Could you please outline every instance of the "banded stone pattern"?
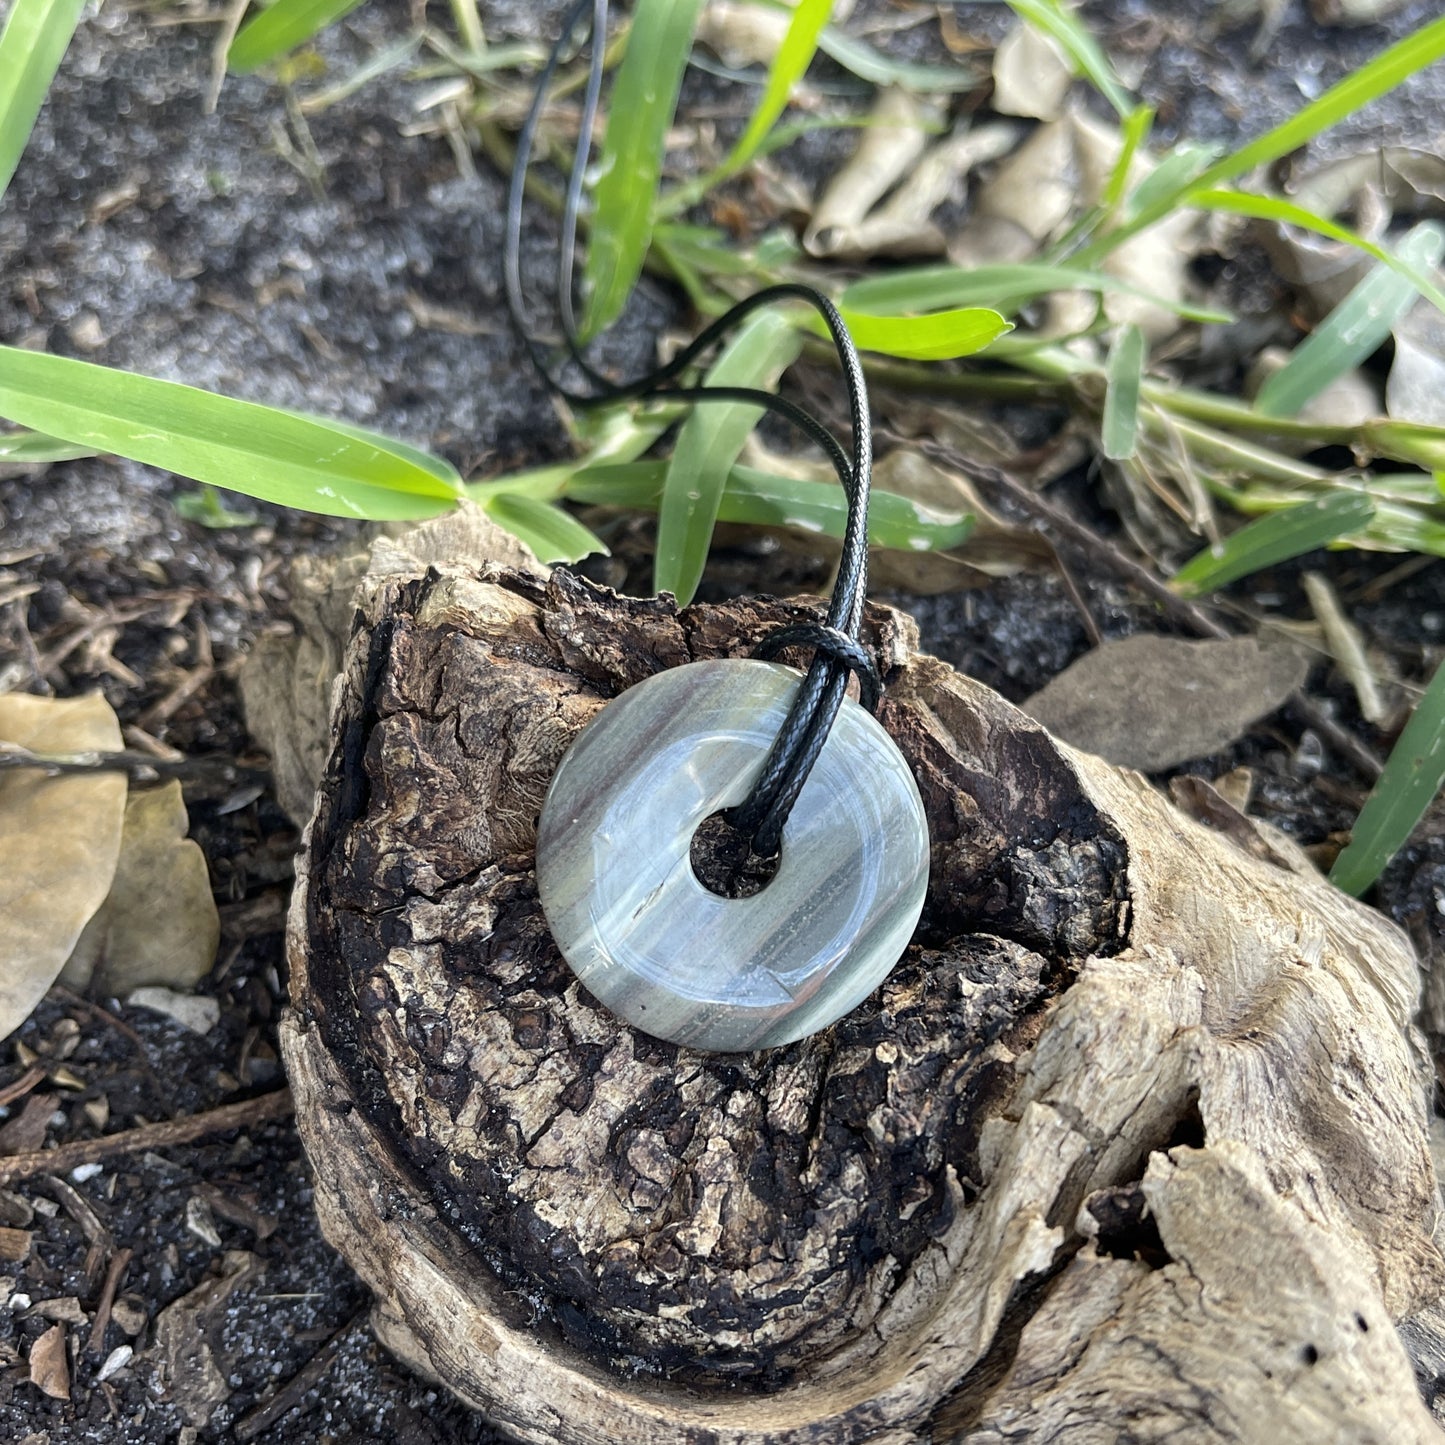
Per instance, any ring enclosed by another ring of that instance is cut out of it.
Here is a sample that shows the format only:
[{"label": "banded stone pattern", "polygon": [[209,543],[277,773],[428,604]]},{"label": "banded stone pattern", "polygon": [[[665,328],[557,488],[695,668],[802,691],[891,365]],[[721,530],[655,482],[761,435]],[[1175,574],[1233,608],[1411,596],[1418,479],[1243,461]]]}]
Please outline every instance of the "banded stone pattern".
[{"label": "banded stone pattern", "polygon": [[653,1036],[707,1050],[734,1052],[777,1046],[809,1035],[850,1011],[878,986],[905,950],[921,912],[928,876],[929,836],[918,789],[903,757],[881,726],[857,704],[846,700],[784,829],[777,872],[761,891],[748,898],[722,898],[698,882],[689,859],[693,835],[703,820],[744,800],[773,743],[802,676],[792,668],[754,660],[722,659],[691,663],[655,674],[608,704],[579,735],[557,770],[544,802],[537,840],[537,879],[543,909],[556,942],[580,981],[606,1007]]}]

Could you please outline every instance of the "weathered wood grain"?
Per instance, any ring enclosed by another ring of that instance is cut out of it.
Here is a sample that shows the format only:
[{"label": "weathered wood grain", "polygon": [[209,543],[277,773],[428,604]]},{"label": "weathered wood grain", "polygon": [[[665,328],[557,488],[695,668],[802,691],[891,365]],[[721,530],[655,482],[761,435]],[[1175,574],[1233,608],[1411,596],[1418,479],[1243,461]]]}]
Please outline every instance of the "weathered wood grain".
[{"label": "weathered wood grain", "polygon": [[567,743],[608,697],[656,670],[699,658],[746,654],[766,630],[813,605],[759,601],[686,609],[616,598],[567,576],[448,568],[377,581],[364,596],[337,695],[332,751],[303,853],[288,937],[293,1008],[282,1035],[326,1233],[377,1293],[376,1327],[389,1346],[527,1441],[709,1442],[1101,1440],[1421,1441],[1436,1438],[1392,1323],[1440,1298],[1445,1271],[1431,1239],[1437,1197],[1426,1139],[1427,1064],[1413,1027],[1416,963],[1397,929],[1329,886],[1272,834],[1206,829],[1134,776],[1069,750],[985,688],[916,653],[908,619],[876,609],[868,633],[890,688],[880,716],[913,768],[934,837],[930,892],[913,946],[877,994],[821,1035],[754,1056],[703,1055],[641,1036],[593,1003],[560,960],[538,908],[531,852],[542,793]]}]

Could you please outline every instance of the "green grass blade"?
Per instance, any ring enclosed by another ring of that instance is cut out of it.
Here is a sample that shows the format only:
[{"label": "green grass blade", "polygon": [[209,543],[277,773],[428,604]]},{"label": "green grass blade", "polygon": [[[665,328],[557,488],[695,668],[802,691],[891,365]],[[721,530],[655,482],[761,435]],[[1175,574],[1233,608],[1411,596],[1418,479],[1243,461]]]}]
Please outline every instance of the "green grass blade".
[{"label": "green grass blade", "polygon": [[227,54],[227,67],[234,74],[246,74],[304,44],[325,28],[356,8],[361,0],[277,0],[246,23],[232,41]]},{"label": "green grass blade", "polygon": [[619,317],[642,269],[649,243],[666,143],[702,0],[638,0],[625,52],[611,96],[584,267],[585,306],[581,332],[592,338]]},{"label": "green grass blade", "polygon": [[1122,119],[1126,119],[1134,112],[1136,103],[1120,82],[1109,59],[1081,21],[1058,0],[1006,0],[1010,7],[1021,19],[1058,42],[1080,72],[1086,76]]},{"label": "green grass blade", "polygon": [[216,530],[254,526],[261,520],[256,513],[236,509],[230,506],[225,493],[208,484],[202,484],[196,491],[177,494],[172,499],[172,506],[178,515],[201,526]]},{"label": "green grass blade", "polygon": [[1145,212],[1161,197],[1174,194],[1197,183],[1198,178],[1223,149],[1217,144],[1181,140],[1163,157],[1128,196],[1127,215],[1133,217]]},{"label": "green grass blade", "polygon": [[1106,368],[1106,388],[1101,427],[1101,444],[1105,457],[1118,461],[1132,457],[1136,450],[1139,425],[1139,403],[1147,348],[1143,334],[1138,325],[1128,324],[1121,329],[1111,349]]},{"label": "green grass blade", "polygon": [[85,0],[14,0],[0,39],[0,196],[7,189],[55,74],[76,28]]},{"label": "green grass blade", "polygon": [[1340,492],[1272,513],[1240,529],[1224,541],[1202,551],[1183,566],[1171,581],[1171,587],[1186,597],[1199,596],[1248,575],[1363,530],[1374,517],[1375,505],[1369,497],[1359,492]]},{"label": "green grass blade", "polygon": [[79,446],[122,456],[264,500],[329,515],[389,519],[424,518],[450,509],[461,492],[445,464],[428,457],[422,466],[415,449],[355,428],[88,363],[0,346],[0,416]]},{"label": "green grass blade", "polygon": [[497,524],[517,537],[544,563],[573,562],[593,553],[607,554],[608,549],[600,539],[567,511],[556,505],[519,492],[503,492],[489,497],[484,503],[484,510]]},{"label": "green grass blade", "polygon": [[[845,309],[841,312],[857,346],[862,350],[911,360],[944,360],[975,354],[1014,328],[996,311],[984,308],[961,308],[915,316],[891,317]],[[820,319],[813,328],[825,337],[828,333]]]},{"label": "green grass blade", "polygon": [[1404,845],[1445,781],[1445,664],[1440,665],[1396,743],[1377,782],[1354,825],[1351,840],[1334,863],[1329,879],[1348,894],[1359,895],[1375,882],[1391,858]]},{"label": "green grass blade", "polygon": [[763,93],[742,135],[720,168],[724,174],[730,174],[746,165],[754,156],[787,106],[793,87],[804,75],[816,52],[821,32],[831,13],[832,0],[799,0],[783,40],[773,61]]},{"label": "green grass blade", "polygon": [[[735,464],[728,475],[717,513],[718,521],[784,528],[841,539],[847,523],[847,500],[837,484],[790,478]],[[910,552],[952,549],[962,545],[972,533],[976,519],[969,513],[945,513],[894,493],[874,489],[870,497],[869,542],[876,547]],[[597,505],[644,510],[656,508],[661,497],[668,464],[664,460],[583,468],[565,486],[568,498]]]},{"label": "green grass blade", "polygon": [[878,314],[921,312],[971,305],[983,305],[1005,313],[1039,297],[1063,291],[1115,292],[1141,297],[1191,320],[1227,323],[1233,319],[1227,312],[1193,306],[1156,296],[1108,274],[1090,269],[1042,264],[1020,263],[964,268],[948,264],[903,268],[886,275],[865,279],[845,287],[838,301],[851,312]]},{"label": "green grass blade", "polygon": [[1135,106],[1125,119],[1121,129],[1122,144],[1119,156],[1112,169],[1102,199],[1104,213],[1112,215],[1121,204],[1128,186],[1129,174],[1135,158],[1150,134],[1156,115],[1154,108],[1142,103]]},{"label": "green grass blade", "polygon": [[[1256,400],[1256,408],[1267,415],[1292,416],[1329,385],[1372,355],[1389,337],[1394,327],[1415,303],[1418,293],[1413,282],[1381,263],[1368,274],[1293,351],[1284,365],[1264,382]],[[1445,229],[1433,222],[1416,226],[1399,245],[1397,257],[1409,267],[1425,270],[1432,269],[1445,253]]]},{"label": "green grass blade", "polygon": [[1147,205],[1140,205],[1129,221],[1083,249],[1075,260],[1093,262],[1130,236],[1154,224],[1183,204],[1198,205],[1193,190],[1214,188],[1288,155],[1373,100],[1389,92],[1409,76],[1445,57],[1445,16],[1415,31],[1345,78],[1280,125],[1216,161],[1194,178],[1182,177],[1174,187],[1151,196]]},{"label": "green grass blade", "polygon": [[89,457],[99,454],[95,448],[76,445],[45,434],[27,430],[13,433],[0,434],[0,464],[30,466]]},{"label": "green grass blade", "polygon": [[1445,16],[1412,33],[1346,77],[1281,124],[1211,165],[1196,183],[1206,188],[1238,177],[1296,151],[1367,104],[1394,89],[1409,76],[1445,57]]},{"label": "green grass blade", "polygon": [[[654,583],[656,592],[672,592],[683,606],[692,599],[704,568],[721,495],[730,469],[761,413],[760,408],[742,403],[717,402],[698,405],[680,428],[660,504]],[[802,337],[789,318],[776,310],[757,312],[744,323],[707,373],[707,384],[770,388],[801,351]]]},{"label": "green grass blade", "polygon": [[1445,429],[1420,423],[1380,419],[1366,422],[1359,430],[1361,439],[1367,449],[1377,455],[1420,466],[1435,471],[1445,468]]},{"label": "green grass blade", "polygon": [[818,49],[858,78],[877,86],[896,86],[904,90],[926,95],[940,95],[973,91],[977,88],[980,78],[978,71],[965,65],[939,66],[912,63],[889,56],[834,26],[826,26],[819,38]]},{"label": "green grass blade", "polygon": [[1202,190],[1189,192],[1185,204],[1194,208],[1223,211],[1228,213],[1293,225],[1351,245],[1382,262],[1407,280],[1438,309],[1445,313],[1445,293],[1429,274],[1401,257],[1349,229],[1293,203],[1278,198],[1228,190]]}]

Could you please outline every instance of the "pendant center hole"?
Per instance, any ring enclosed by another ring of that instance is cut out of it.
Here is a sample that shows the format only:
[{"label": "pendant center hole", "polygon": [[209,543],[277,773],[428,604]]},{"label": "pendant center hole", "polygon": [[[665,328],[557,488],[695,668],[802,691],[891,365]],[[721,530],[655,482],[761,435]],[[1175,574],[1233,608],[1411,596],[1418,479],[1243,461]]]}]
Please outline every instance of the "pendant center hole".
[{"label": "pendant center hole", "polygon": [[737,899],[751,897],[762,891],[772,881],[780,862],[780,852],[766,858],[753,853],[749,839],[729,822],[725,814],[717,813],[704,820],[693,835],[690,850],[690,861],[695,876],[708,891],[725,898]]}]

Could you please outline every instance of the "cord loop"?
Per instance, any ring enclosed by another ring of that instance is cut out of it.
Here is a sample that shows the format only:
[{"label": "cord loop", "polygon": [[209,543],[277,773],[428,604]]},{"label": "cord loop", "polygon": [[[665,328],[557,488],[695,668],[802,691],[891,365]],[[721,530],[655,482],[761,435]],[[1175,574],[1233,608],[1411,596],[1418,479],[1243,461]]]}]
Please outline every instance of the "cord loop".
[{"label": "cord loop", "polygon": [[847,669],[858,678],[861,704],[868,713],[875,713],[883,690],[882,680],[872,656],[857,640],[841,630],[821,623],[805,622],[781,626],[768,634],[751,655],[761,660],[771,660],[789,646],[806,647]]}]

